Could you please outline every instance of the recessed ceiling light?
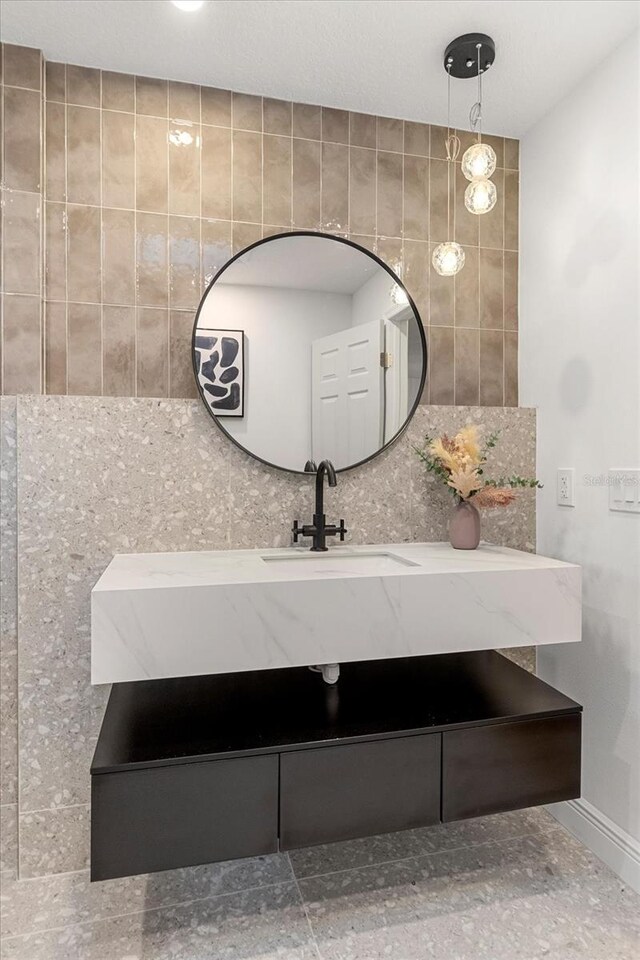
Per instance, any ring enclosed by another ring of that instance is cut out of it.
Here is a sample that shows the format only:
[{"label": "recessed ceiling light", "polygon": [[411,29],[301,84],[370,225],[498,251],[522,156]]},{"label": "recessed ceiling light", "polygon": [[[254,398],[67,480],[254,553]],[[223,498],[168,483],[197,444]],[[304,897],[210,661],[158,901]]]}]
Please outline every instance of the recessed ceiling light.
[{"label": "recessed ceiling light", "polygon": [[201,8],[204,4],[204,0],[171,0],[174,6],[183,11],[192,12]]}]

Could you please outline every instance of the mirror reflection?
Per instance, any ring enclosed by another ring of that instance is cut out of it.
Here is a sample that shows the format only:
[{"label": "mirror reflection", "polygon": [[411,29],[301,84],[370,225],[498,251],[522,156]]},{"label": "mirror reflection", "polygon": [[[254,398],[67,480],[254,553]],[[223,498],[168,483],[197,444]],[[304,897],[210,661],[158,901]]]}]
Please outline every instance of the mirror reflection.
[{"label": "mirror reflection", "polygon": [[230,261],[211,283],[198,308],[193,339],[194,370],[202,400],[223,430],[250,454],[276,467],[302,472],[308,462],[329,459],[339,471],[373,457],[404,428],[423,387],[426,365],[426,345],[420,320],[398,278],[369,252],[350,242],[318,234],[286,234],[263,241]]}]

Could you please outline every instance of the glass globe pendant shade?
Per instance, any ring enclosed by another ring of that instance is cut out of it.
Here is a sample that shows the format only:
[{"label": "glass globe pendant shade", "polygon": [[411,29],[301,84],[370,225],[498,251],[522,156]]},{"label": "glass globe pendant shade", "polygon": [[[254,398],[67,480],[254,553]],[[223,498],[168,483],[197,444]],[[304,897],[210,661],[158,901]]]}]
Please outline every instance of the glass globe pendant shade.
[{"label": "glass globe pendant shade", "polygon": [[437,273],[442,276],[452,276],[458,273],[464,265],[465,259],[465,253],[462,247],[457,243],[452,241],[448,241],[438,245],[433,252],[432,259],[433,266]]},{"label": "glass globe pendant shade", "polygon": [[486,213],[493,209],[497,201],[497,190],[495,185],[490,179],[479,179],[471,182],[466,188],[464,197],[466,209],[471,213],[477,215],[481,215]]},{"label": "glass globe pendant shade", "polygon": [[489,144],[482,142],[477,142],[468,148],[465,152],[462,159],[462,171],[465,177],[471,181],[478,179],[487,179],[494,173],[497,164],[497,160],[495,152]]}]

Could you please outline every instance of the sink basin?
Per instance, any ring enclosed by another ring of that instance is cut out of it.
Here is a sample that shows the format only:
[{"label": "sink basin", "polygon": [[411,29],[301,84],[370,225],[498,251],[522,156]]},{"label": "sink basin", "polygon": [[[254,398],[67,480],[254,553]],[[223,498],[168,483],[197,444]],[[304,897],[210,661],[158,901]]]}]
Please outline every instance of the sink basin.
[{"label": "sink basin", "polygon": [[557,560],[483,543],[476,551],[456,551],[446,542],[333,547],[321,554],[302,548],[116,555],[92,590],[92,682],[96,684],[365,660],[579,641],[581,628],[580,568]]},{"label": "sink basin", "polygon": [[309,573],[312,568],[318,576],[351,575],[383,573],[396,570],[398,566],[418,566],[412,561],[385,551],[352,553],[341,553],[336,550],[330,550],[325,553],[308,552],[282,556],[266,555],[261,557],[262,561],[270,565],[276,565],[281,569],[295,570],[302,563],[306,564],[305,572]]}]

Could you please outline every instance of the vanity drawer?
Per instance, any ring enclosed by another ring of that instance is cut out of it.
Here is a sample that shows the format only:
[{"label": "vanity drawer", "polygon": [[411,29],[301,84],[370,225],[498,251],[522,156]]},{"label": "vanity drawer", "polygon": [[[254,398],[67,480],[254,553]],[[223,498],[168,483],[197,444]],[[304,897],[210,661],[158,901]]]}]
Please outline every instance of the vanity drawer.
[{"label": "vanity drawer", "polygon": [[557,717],[497,724],[443,733],[442,795],[442,818],[445,822],[580,797],[581,769],[581,715],[577,713]]},{"label": "vanity drawer", "polygon": [[105,773],[92,777],[91,848],[91,873],[93,881],[205,863],[272,853],[278,849],[278,756],[271,756],[169,765],[122,772]]},{"label": "vanity drawer", "polygon": [[281,754],[280,833],[280,848],[284,850],[427,825],[440,821],[440,769],[441,735],[433,734],[298,751]]}]

